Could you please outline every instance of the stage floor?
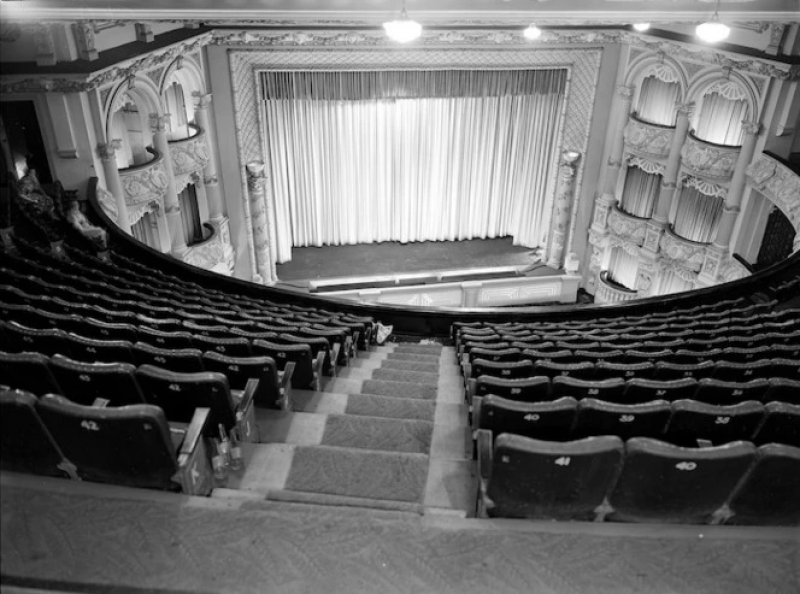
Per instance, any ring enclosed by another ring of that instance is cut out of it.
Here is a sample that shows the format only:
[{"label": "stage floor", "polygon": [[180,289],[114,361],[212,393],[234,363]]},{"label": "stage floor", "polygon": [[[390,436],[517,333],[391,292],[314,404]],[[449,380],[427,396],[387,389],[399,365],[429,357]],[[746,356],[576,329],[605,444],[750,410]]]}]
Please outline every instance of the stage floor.
[{"label": "stage floor", "polygon": [[533,249],[520,246],[513,246],[511,237],[492,239],[478,239],[462,241],[418,242],[403,244],[396,242],[386,242],[374,244],[296,248],[292,250],[292,261],[277,266],[277,275],[281,281],[297,281],[354,276],[372,276],[398,273],[431,272],[446,270],[508,266],[523,266],[533,263]]}]

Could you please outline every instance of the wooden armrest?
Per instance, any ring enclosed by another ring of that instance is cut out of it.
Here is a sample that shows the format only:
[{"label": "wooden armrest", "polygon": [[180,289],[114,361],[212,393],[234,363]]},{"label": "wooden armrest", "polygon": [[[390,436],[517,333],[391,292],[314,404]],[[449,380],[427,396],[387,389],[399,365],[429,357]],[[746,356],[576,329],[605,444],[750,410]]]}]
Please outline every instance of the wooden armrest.
[{"label": "wooden armrest", "polygon": [[360,335],[360,331],[355,330],[353,334],[352,338],[348,337],[350,344],[349,348],[350,348],[351,355],[354,359],[358,357],[358,342]]},{"label": "wooden armrest", "polygon": [[341,346],[339,343],[333,343],[331,350],[331,373],[334,377],[336,374],[336,366],[338,363],[340,354]]},{"label": "wooden armrest", "polygon": [[210,416],[210,409],[201,407],[195,409],[192,419],[187,429],[179,453],[179,466],[185,461],[182,457],[191,455],[195,450]]},{"label": "wooden armrest", "polygon": [[91,406],[99,408],[103,408],[107,407],[110,402],[108,399],[97,397],[93,402]]},{"label": "wooden armrest", "polygon": [[477,462],[479,479],[488,481],[491,476],[493,457],[493,449],[492,435],[491,431],[484,429],[478,429],[477,434],[477,443],[478,457]]},{"label": "wooden armrest", "polygon": [[323,373],[323,369],[325,356],[325,352],[320,350],[317,354],[313,363],[313,369],[315,378],[318,383]]},{"label": "wooden armrest", "polygon": [[295,362],[289,362],[285,364],[284,371],[278,372],[279,376],[279,388],[282,394],[286,390],[287,386],[291,386],[291,379],[293,375],[296,366]]},{"label": "wooden armrest", "polygon": [[253,405],[254,396],[258,389],[259,381],[257,378],[249,378],[244,389],[241,399],[236,406],[236,411],[237,421],[240,420],[240,416],[244,415],[249,408]]}]

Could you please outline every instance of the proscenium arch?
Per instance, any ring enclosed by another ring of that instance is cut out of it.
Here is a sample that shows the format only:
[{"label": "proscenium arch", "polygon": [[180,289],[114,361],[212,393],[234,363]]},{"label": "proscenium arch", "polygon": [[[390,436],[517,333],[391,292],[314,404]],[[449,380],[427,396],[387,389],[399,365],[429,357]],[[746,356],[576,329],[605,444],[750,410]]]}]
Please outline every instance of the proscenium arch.
[{"label": "proscenium arch", "polygon": [[624,86],[631,87],[635,89],[632,105],[638,105],[640,89],[643,81],[653,67],[659,66],[668,68],[675,73],[680,89],[678,102],[685,102],[689,87],[689,79],[681,64],[676,60],[662,52],[651,52],[642,55],[632,60],[628,67],[625,79]]},{"label": "proscenium arch", "polygon": [[108,102],[108,107],[104,115],[105,119],[104,126],[105,135],[108,142],[112,140],[112,131],[113,115],[121,106],[120,101],[126,94],[132,98],[141,112],[146,118],[153,114],[163,115],[163,109],[158,89],[153,81],[143,76],[136,75],[121,82],[113,89]]}]

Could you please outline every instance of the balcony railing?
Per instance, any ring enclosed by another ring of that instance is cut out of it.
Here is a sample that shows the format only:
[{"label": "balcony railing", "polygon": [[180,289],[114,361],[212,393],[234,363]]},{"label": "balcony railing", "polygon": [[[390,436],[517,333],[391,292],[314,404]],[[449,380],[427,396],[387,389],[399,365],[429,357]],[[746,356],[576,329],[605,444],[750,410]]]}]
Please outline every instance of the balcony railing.
[{"label": "balcony railing", "polygon": [[640,247],[644,241],[646,232],[648,219],[634,216],[622,211],[616,203],[613,206],[608,218],[608,227],[614,234],[634,242]]},{"label": "balcony railing", "polygon": [[671,259],[680,262],[687,268],[694,271],[699,271],[702,266],[704,260],[707,244],[697,242],[686,239],[676,234],[670,225],[668,226],[661,238],[660,243],[660,248],[661,252]]},{"label": "balcony railing", "polygon": [[599,276],[599,280],[595,295],[595,303],[613,303],[631,300],[636,298],[637,292],[633,290],[623,287],[614,283],[607,278],[607,271],[602,271]]},{"label": "balcony railing", "polygon": [[192,133],[190,136],[184,139],[170,140],[169,145],[173,168],[174,173],[176,177],[188,175],[194,172],[202,171],[208,162],[210,157],[205,130],[194,124],[189,124],[189,128]]},{"label": "balcony railing", "polygon": [[683,168],[702,177],[718,180],[726,180],[731,178],[741,150],[741,146],[730,146],[714,144],[700,139],[689,132],[681,151],[681,157]]},{"label": "balcony railing", "polygon": [[645,156],[659,158],[668,158],[675,128],[663,126],[642,121],[632,114],[624,130],[625,147],[628,152]]},{"label": "balcony railing", "polygon": [[162,155],[155,149],[148,147],[147,150],[153,157],[149,162],[119,170],[119,174],[126,202],[130,207],[154,200],[161,201],[166,193],[168,185],[168,179]]}]

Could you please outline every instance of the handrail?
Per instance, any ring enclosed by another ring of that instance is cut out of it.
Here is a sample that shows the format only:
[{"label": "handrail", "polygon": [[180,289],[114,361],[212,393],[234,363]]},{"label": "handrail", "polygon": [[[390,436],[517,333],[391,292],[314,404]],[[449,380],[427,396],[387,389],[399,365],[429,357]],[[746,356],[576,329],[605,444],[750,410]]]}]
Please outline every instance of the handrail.
[{"label": "handrail", "polygon": [[109,230],[110,243],[135,252],[142,262],[154,264],[160,269],[192,282],[207,282],[216,289],[220,288],[251,297],[287,301],[300,305],[333,308],[346,313],[371,316],[386,324],[393,324],[395,333],[401,334],[445,336],[449,334],[451,324],[458,321],[523,321],[571,319],[585,319],[608,316],[647,314],[659,308],[689,308],[705,303],[717,302],[722,298],[751,297],[767,285],[768,281],[800,276],[800,251],[754,275],[720,285],[679,293],[638,299],[612,304],[529,306],[510,308],[440,308],[418,307],[411,309],[400,306],[380,304],[366,304],[333,297],[298,293],[292,290],[259,285],[233,277],[226,277],[207,270],[197,268],[173,258],[139,242],[118,228],[105,214],[100,207],[95,194],[87,196],[95,214]]},{"label": "handrail", "polygon": [[190,135],[183,138],[168,139],[168,144],[178,143],[193,139],[204,134],[205,130],[198,125],[192,123],[188,123],[187,126],[194,133],[190,133]]},{"label": "handrail", "polygon": [[163,155],[156,149],[151,147],[145,147],[145,150],[153,156],[153,158],[145,163],[128,167],[118,170],[121,175],[132,173],[152,167],[163,159]]},{"label": "handrail", "polygon": [[630,115],[635,120],[640,123],[650,126],[668,130],[675,130],[677,126],[673,125],[671,126],[669,125],[659,124],[642,119],[636,111],[632,111]]}]

